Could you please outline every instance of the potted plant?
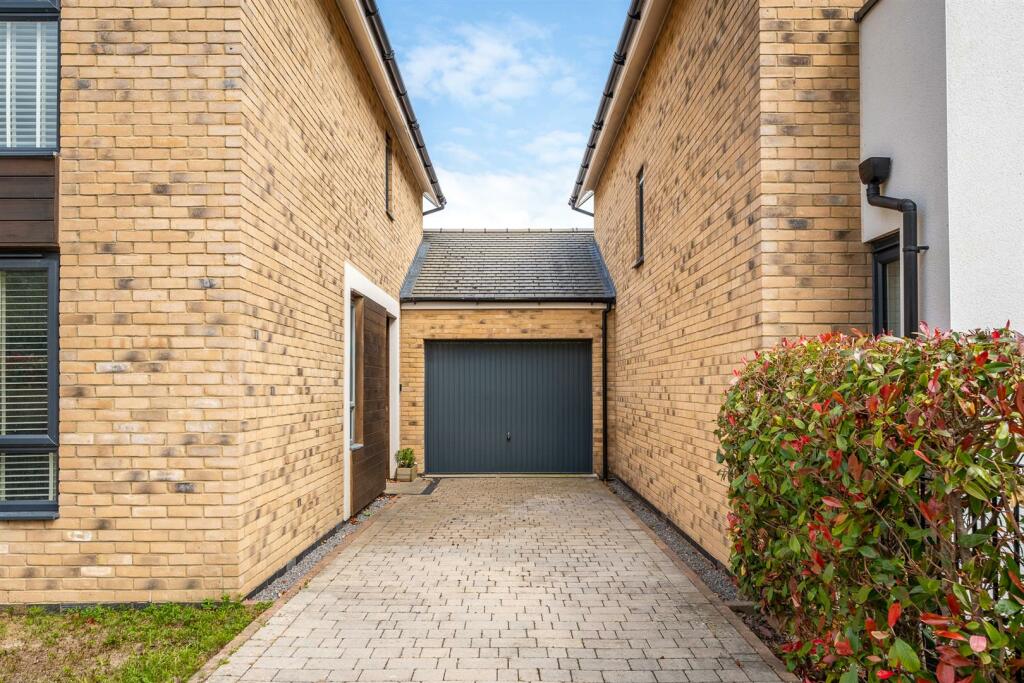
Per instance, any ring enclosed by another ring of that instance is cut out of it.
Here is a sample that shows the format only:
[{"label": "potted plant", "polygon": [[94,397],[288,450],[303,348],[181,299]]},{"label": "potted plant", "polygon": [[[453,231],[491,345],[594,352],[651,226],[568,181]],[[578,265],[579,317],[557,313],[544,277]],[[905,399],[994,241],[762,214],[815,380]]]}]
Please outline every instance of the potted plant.
[{"label": "potted plant", "polygon": [[403,448],[396,452],[396,458],[398,466],[396,477],[397,481],[409,482],[413,481],[417,476],[415,455],[413,449],[409,448]]}]

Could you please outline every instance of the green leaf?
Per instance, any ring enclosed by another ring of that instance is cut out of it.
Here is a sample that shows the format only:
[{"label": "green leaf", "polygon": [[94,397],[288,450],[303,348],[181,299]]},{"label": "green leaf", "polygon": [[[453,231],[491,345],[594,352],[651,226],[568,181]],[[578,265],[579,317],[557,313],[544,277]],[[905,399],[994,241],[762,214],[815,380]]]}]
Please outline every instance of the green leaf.
[{"label": "green leaf", "polygon": [[800,554],[801,547],[799,539],[795,535],[790,537],[789,542],[789,547],[791,551],[795,554]]},{"label": "green leaf", "polygon": [[859,679],[859,670],[857,666],[853,666],[843,674],[840,678],[839,683],[857,683]]},{"label": "green leaf", "polygon": [[1020,604],[1013,600],[1004,597],[1003,599],[999,600],[995,606],[996,612],[1002,616],[1010,616],[1022,610]]},{"label": "green leaf", "polygon": [[901,485],[904,487],[909,487],[920,476],[925,466],[921,464],[910,469],[901,479]]},{"label": "green leaf", "polygon": [[908,643],[898,637],[888,651],[888,659],[891,666],[900,666],[909,673],[914,673],[920,670],[920,661],[914,649]]},{"label": "green leaf", "polygon": [[992,540],[992,535],[987,533],[975,533],[973,534],[967,534],[961,537],[961,544],[968,548],[972,548]]},{"label": "green leaf", "polygon": [[1005,421],[1001,421],[999,425],[996,430],[995,436],[997,440],[1001,441],[1005,441],[1009,436],[1009,423]]},{"label": "green leaf", "polygon": [[976,482],[968,481],[963,484],[963,488],[970,496],[983,501],[989,501],[990,496],[986,494],[984,490],[982,490]]},{"label": "green leaf", "polygon": [[879,557],[878,553],[873,547],[867,546],[862,546],[858,548],[859,553],[863,556],[870,559],[874,559]]}]

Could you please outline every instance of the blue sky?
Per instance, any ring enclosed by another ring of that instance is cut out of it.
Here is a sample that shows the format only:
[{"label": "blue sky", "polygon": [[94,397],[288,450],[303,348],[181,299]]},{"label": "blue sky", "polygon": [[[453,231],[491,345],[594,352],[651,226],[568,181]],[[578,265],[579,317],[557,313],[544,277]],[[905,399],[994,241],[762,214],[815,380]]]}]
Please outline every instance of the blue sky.
[{"label": "blue sky", "polygon": [[567,202],[624,18],[628,0],[377,0],[448,203],[447,209],[424,219],[428,228],[591,227],[590,218],[569,210]]}]

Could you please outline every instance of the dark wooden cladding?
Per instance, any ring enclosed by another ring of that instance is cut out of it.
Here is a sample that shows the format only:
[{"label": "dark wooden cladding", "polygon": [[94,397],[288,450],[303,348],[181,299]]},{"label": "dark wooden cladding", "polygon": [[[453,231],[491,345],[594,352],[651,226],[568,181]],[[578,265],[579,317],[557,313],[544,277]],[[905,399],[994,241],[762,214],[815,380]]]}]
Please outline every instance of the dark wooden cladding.
[{"label": "dark wooden cladding", "polygon": [[56,157],[0,157],[0,248],[21,247],[57,247],[58,185]]},{"label": "dark wooden cladding", "polygon": [[362,307],[362,407],[362,447],[352,452],[351,483],[352,512],[357,512],[370,503],[384,491],[388,474],[389,444],[388,318],[385,309],[368,299],[364,299]]}]

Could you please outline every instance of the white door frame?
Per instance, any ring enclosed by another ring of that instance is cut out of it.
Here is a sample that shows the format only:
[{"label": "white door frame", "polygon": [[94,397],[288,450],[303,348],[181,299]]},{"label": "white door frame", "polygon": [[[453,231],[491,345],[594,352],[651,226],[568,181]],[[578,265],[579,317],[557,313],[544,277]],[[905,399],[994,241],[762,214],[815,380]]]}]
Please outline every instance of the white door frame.
[{"label": "white door frame", "polygon": [[344,270],[343,309],[344,313],[343,350],[344,363],[342,375],[343,389],[343,409],[342,418],[344,426],[343,469],[343,515],[346,520],[353,514],[351,496],[351,437],[348,426],[348,418],[351,401],[348,372],[351,365],[350,323],[349,318],[353,291],[385,308],[390,318],[388,330],[389,350],[389,475],[394,477],[396,464],[394,457],[399,442],[400,410],[400,399],[399,394],[400,306],[398,301],[349,262],[345,262]]}]

